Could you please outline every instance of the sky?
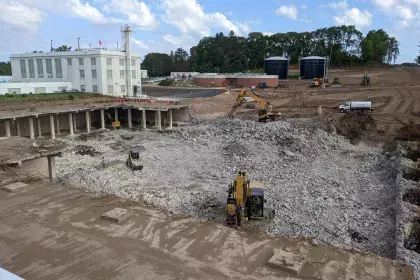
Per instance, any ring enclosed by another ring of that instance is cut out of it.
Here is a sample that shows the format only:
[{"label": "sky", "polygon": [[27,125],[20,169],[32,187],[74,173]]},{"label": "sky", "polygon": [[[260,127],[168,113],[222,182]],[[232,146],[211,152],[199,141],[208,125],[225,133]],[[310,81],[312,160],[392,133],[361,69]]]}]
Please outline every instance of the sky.
[{"label": "sky", "polygon": [[99,47],[99,41],[109,49],[116,49],[121,40],[120,28],[124,24],[129,24],[134,31],[132,35],[132,51],[143,57],[150,52],[167,52],[182,47],[188,51],[193,46],[197,44],[202,37],[213,35],[218,32],[228,33],[231,29],[238,35],[246,36],[249,32],[260,32],[271,34],[292,31],[310,31],[320,28],[344,24],[354,25],[365,34],[371,29],[383,29],[391,36],[395,36],[400,43],[400,56],[397,62],[412,62],[419,53],[420,29],[420,0],[339,0],[335,2],[330,0],[188,0],[0,0],[0,61],[7,61],[12,53],[39,51],[49,51],[51,39],[54,46],[69,45],[76,49],[79,36],[81,48]]}]

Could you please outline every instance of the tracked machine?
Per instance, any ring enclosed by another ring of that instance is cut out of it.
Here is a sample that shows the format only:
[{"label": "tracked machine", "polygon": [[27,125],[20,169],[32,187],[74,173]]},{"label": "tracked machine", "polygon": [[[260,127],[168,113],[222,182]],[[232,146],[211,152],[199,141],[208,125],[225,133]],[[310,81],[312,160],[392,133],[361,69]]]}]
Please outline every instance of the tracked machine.
[{"label": "tracked machine", "polygon": [[227,220],[226,222],[228,226],[238,227],[242,227],[247,220],[258,219],[271,219],[274,217],[275,213],[273,209],[269,209],[264,207],[266,201],[264,197],[264,188],[262,183],[250,181],[245,172],[239,171],[233,183],[229,186],[227,202]]},{"label": "tracked machine", "polygon": [[370,85],[371,78],[368,76],[366,71],[365,70],[361,83],[362,86],[366,86]]},{"label": "tracked machine", "polygon": [[272,110],[272,106],[270,102],[266,102],[263,98],[247,88],[243,88],[236,99],[236,101],[229,115],[231,119],[234,115],[238,107],[240,107],[243,103],[253,101],[257,102],[259,106],[258,121],[261,122],[273,121],[280,116],[280,112],[275,112]]},{"label": "tracked machine", "polygon": [[142,170],[143,168],[143,162],[140,157],[139,152],[135,151],[130,151],[127,159],[126,162],[127,167],[131,168],[133,170]]}]

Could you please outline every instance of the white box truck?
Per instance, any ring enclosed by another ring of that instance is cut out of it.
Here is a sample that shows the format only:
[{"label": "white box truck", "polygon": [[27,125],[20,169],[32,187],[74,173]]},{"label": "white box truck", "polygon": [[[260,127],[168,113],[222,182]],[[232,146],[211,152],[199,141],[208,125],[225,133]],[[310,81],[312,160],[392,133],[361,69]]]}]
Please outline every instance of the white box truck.
[{"label": "white box truck", "polygon": [[346,102],[343,104],[339,106],[339,111],[345,113],[343,112],[352,111],[372,111],[372,102],[370,101],[355,101],[353,102]]}]

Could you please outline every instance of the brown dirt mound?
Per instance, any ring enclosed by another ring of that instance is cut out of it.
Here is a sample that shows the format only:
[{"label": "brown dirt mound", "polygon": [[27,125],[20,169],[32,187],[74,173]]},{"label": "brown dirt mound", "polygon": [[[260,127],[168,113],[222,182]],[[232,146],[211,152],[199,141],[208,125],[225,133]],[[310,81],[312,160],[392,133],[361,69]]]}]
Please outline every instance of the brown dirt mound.
[{"label": "brown dirt mound", "polygon": [[362,112],[348,112],[342,117],[337,121],[336,128],[338,133],[345,136],[355,142],[359,141],[363,135],[364,131],[370,131],[376,129],[376,122],[370,114]]}]

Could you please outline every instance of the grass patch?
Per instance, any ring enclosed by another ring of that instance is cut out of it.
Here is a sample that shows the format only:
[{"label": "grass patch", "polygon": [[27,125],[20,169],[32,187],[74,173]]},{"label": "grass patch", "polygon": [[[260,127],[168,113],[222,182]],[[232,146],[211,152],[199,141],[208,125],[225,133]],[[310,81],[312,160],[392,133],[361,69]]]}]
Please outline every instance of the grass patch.
[{"label": "grass patch", "polygon": [[160,84],[157,85],[162,86],[172,86],[174,81],[172,80],[164,80],[158,83]]},{"label": "grass patch", "polygon": [[10,94],[0,95],[0,102],[15,101],[23,100],[26,101],[43,101],[64,100],[70,100],[81,99],[96,98],[109,97],[98,93],[73,93],[69,94],[63,93],[43,93],[41,94]]}]

